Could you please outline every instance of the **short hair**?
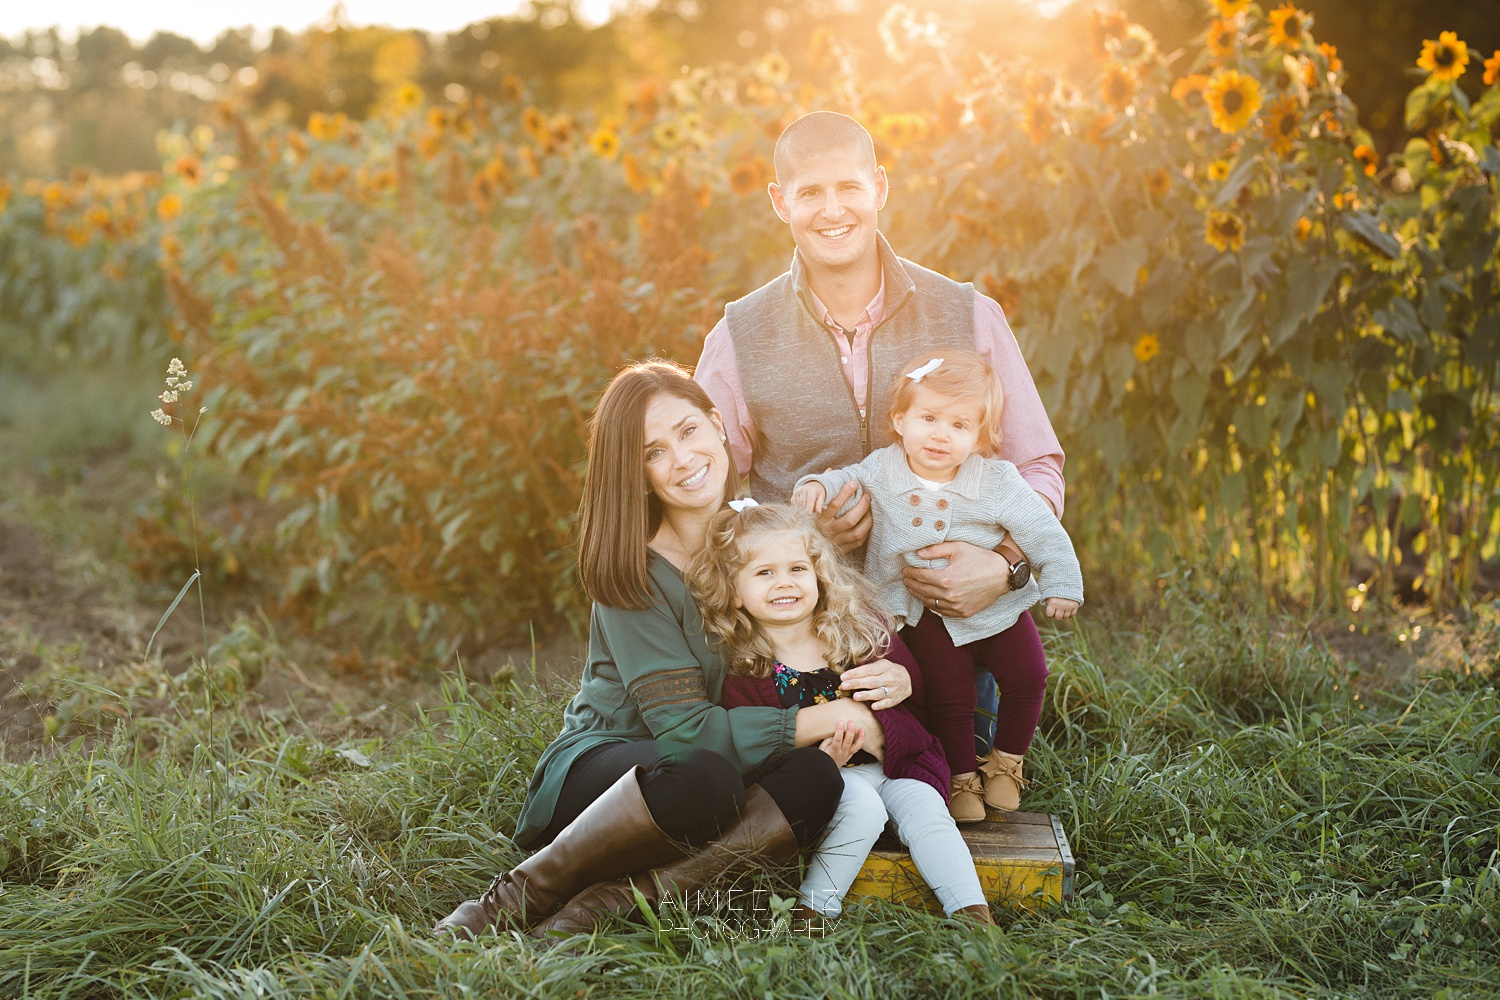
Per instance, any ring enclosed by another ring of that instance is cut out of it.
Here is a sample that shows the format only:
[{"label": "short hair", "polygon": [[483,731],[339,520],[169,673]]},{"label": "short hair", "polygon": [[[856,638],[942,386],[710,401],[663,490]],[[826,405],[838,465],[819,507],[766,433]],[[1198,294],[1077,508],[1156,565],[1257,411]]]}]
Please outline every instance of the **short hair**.
[{"label": "short hair", "polygon": [[[642,611],[651,605],[647,544],[660,526],[665,508],[647,483],[644,452],[644,418],[652,399],[661,394],[683,399],[707,416],[714,407],[707,394],[685,369],[672,362],[656,359],[633,364],[620,371],[606,388],[590,422],[587,465],[579,514],[578,579],[591,600],[606,606]],[[726,446],[725,501],[734,495],[740,478],[731,453]]]},{"label": "short hair", "polygon": [[907,411],[912,404],[918,384],[950,398],[973,399],[981,405],[978,452],[988,457],[998,457],[1002,437],[1001,420],[1004,402],[1003,390],[999,379],[987,361],[977,352],[965,350],[943,351],[940,365],[928,373],[918,382],[910,378],[908,374],[938,358],[934,353],[925,353],[914,356],[901,365],[891,384],[888,418],[893,420],[896,415]]},{"label": "short hair", "polygon": [[703,619],[705,632],[719,643],[728,673],[756,677],[770,676],[775,660],[774,648],[763,629],[743,608],[735,607],[736,577],[751,557],[749,543],[758,536],[783,531],[795,533],[804,541],[820,591],[812,619],[813,630],[826,647],[829,666],[838,672],[887,655],[891,646],[889,623],[874,607],[874,589],[865,577],[842,561],[837,550],[808,512],[785,504],[763,504],[737,511],[727,507],[711,519],[704,546],[690,561],[685,574]]},{"label": "short hair", "polygon": [[777,141],[774,152],[774,162],[777,184],[783,186],[791,181],[794,174],[793,164],[835,150],[853,150],[867,162],[868,169],[873,172],[877,166],[873,141],[868,131],[856,120],[846,115],[828,111],[815,111],[798,118],[784,129]]}]

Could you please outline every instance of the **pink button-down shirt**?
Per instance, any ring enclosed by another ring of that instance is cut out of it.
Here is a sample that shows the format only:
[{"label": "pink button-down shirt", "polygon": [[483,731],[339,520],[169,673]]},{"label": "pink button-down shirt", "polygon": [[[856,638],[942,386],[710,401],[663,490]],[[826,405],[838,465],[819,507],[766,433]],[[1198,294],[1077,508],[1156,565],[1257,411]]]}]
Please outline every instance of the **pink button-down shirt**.
[{"label": "pink button-down shirt", "polygon": [[[1004,313],[995,301],[975,291],[974,330],[976,349],[999,375],[1004,393],[1001,458],[1013,463],[1028,484],[1061,516],[1065,490],[1063,467],[1065,457]],[[751,468],[756,430],[742,390],[734,348],[725,320],[721,318],[707,338],[694,376],[719,410],[737,467],[744,473]],[[873,331],[885,317],[885,286],[883,278],[880,289],[857,320],[850,339],[815,296],[812,303],[838,348],[844,374],[863,410],[868,398],[868,344]]]}]

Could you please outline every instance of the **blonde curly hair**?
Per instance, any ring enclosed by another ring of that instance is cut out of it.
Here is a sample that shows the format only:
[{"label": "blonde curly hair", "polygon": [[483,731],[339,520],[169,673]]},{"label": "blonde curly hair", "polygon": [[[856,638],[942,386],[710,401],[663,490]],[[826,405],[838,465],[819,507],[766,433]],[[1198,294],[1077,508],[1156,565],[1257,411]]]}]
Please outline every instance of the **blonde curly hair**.
[{"label": "blonde curly hair", "polygon": [[838,672],[885,656],[891,645],[889,622],[873,607],[873,588],[861,574],[845,565],[830,541],[820,532],[814,519],[806,512],[781,503],[750,507],[740,513],[728,508],[717,513],[710,523],[704,548],[690,561],[686,572],[689,588],[699,606],[706,633],[719,642],[728,673],[756,677],[769,676],[775,661],[774,647],[760,626],[743,608],[736,607],[736,577],[752,557],[755,539],[770,533],[788,531],[798,534],[805,544],[818,585],[818,598],[812,618],[813,631],[826,647],[829,666]]}]

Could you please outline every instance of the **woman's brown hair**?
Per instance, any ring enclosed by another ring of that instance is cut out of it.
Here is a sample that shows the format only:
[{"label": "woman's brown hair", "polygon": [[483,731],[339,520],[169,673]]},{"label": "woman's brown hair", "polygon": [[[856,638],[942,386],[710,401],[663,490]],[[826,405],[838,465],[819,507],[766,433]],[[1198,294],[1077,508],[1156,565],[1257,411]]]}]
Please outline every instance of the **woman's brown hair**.
[{"label": "woman's brown hair", "polygon": [[[633,364],[619,372],[606,388],[590,422],[587,467],[579,516],[578,578],[592,601],[611,607],[640,610],[651,606],[647,543],[661,525],[664,507],[647,484],[644,450],[644,418],[652,399],[661,393],[687,401],[708,416],[714,403],[685,369],[672,362],[654,359]],[[726,500],[735,494],[740,477],[726,445]]]}]

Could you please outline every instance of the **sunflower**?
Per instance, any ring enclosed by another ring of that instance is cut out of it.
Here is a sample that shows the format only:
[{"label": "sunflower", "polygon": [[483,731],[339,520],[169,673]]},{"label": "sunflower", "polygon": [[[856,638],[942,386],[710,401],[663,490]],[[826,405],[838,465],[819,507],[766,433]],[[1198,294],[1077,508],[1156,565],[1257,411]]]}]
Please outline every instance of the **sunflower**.
[{"label": "sunflower", "polygon": [[1454,82],[1465,72],[1470,58],[1466,44],[1458,39],[1456,33],[1451,31],[1440,32],[1439,40],[1424,40],[1422,53],[1417,62],[1418,67],[1427,71],[1434,80]]},{"label": "sunflower", "polygon": [[1497,49],[1492,57],[1483,62],[1484,70],[1483,83],[1488,86],[1493,86],[1500,82],[1500,49]]},{"label": "sunflower", "polygon": [[572,144],[576,135],[574,121],[571,115],[565,113],[552,118],[548,125],[547,139],[544,145],[547,152],[559,152],[566,151]]},{"label": "sunflower", "polygon": [[1221,62],[1229,60],[1235,55],[1239,40],[1239,32],[1234,23],[1223,19],[1217,19],[1211,25],[1207,34],[1205,43],[1214,59]]},{"label": "sunflower", "polygon": [[1230,163],[1224,159],[1217,159],[1210,162],[1206,167],[1205,174],[1208,180],[1216,182],[1222,182],[1228,178],[1230,171]]},{"label": "sunflower", "polygon": [[1361,164],[1362,168],[1366,175],[1373,176],[1377,173],[1380,161],[1377,153],[1370,145],[1362,144],[1355,147],[1353,154],[1356,161]]},{"label": "sunflower", "polygon": [[1238,251],[1243,247],[1245,239],[1245,224],[1240,218],[1230,213],[1213,211],[1208,214],[1205,223],[1205,240],[1219,251]]},{"label": "sunflower", "polygon": [[674,150],[682,144],[684,137],[683,131],[678,123],[668,119],[658,124],[654,131],[654,138],[658,146],[666,150]]},{"label": "sunflower", "polygon": [[1310,15],[1289,3],[1286,3],[1268,15],[1269,21],[1268,39],[1271,45],[1285,49],[1299,49],[1303,47],[1312,19]]},{"label": "sunflower", "polygon": [[1246,11],[1251,0],[1212,0],[1214,6],[1223,18],[1230,18]]},{"label": "sunflower", "polygon": [[534,141],[545,142],[549,131],[548,121],[545,115],[534,106],[529,106],[522,112],[522,125],[524,130]]},{"label": "sunflower", "polygon": [[786,82],[790,74],[790,65],[784,56],[778,52],[771,52],[762,56],[755,66],[755,75],[768,84],[779,85]]},{"label": "sunflower", "polygon": [[1337,74],[1343,66],[1341,59],[1337,56],[1337,47],[1330,43],[1324,42],[1317,45],[1317,51],[1325,58],[1328,72]]},{"label": "sunflower", "polygon": [[191,185],[198,183],[202,177],[202,165],[196,156],[184,155],[175,164],[175,172],[187,183]]},{"label": "sunflower", "polygon": [[176,193],[170,193],[163,196],[157,203],[156,210],[158,218],[164,221],[169,222],[180,216],[183,207],[181,198]]},{"label": "sunflower", "polygon": [[1147,62],[1157,54],[1155,40],[1149,30],[1139,24],[1131,24],[1123,37],[1118,40],[1114,47],[1115,56],[1126,63],[1137,65]]},{"label": "sunflower", "polygon": [[613,160],[619,154],[620,146],[620,138],[617,131],[607,128],[600,128],[592,134],[590,141],[590,147],[594,153],[602,159]]},{"label": "sunflower", "polygon": [[1129,106],[1136,90],[1136,81],[1134,75],[1125,67],[1118,65],[1110,65],[1105,73],[1101,85],[1101,96],[1106,103],[1115,108],[1122,110]]},{"label": "sunflower", "polygon": [[1154,333],[1146,332],[1139,337],[1133,348],[1134,355],[1139,363],[1147,363],[1160,353],[1160,341]]},{"label": "sunflower", "polygon": [[416,83],[408,82],[398,87],[394,95],[393,104],[396,111],[403,114],[412,111],[422,103],[423,97],[422,89]]},{"label": "sunflower", "polygon": [[1301,107],[1296,98],[1290,94],[1277,99],[1268,107],[1261,124],[1262,132],[1269,141],[1272,149],[1281,156],[1291,151],[1301,131]]},{"label": "sunflower", "polygon": [[448,109],[442,108],[433,108],[428,111],[427,122],[434,131],[443,132],[452,126],[454,122],[452,113]]},{"label": "sunflower", "polygon": [[312,137],[321,141],[335,141],[341,136],[347,123],[347,117],[343,113],[327,114],[316,112],[309,116],[307,131]]},{"label": "sunflower", "polygon": [[1145,180],[1145,185],[1148,191],[1153,197],[1160,198],[1167,194],[1171,187],[1172,182],[1171,173],[1167,168],[1163,167],[1147,173]]},{"label": "sunflower", "polygon": [[1241,131],[1251,120],[1262,103],[1259,81],[1235,70],[1225,70],[1215,75],[1205,90],[1205,100],[1210,106],[1212,122],[1220,131],[1231,134]]},{"label": "sunflower", "polygon": [[731,168],[729,179],[730,188],[736,195],[744,196],[763,188],[774,176],[772,165],[761,155],[750,155],[743,158]]},{"label": "sunflower", "polygon": [[1171,89],[1171,96],[1186,108],[1192,108],[1201,104],[1203,100],[1203,92],[1209,81],[1208,77],[1203,74],[1191,74],[1178,79],[1174,82]]},{"label": "sunflower", "polygon": [[1050,106],[1045,99],[1039,96],[1034,96],[1027,99],[1023,106],[1023,128],[1033,145],[1041,146],[1048,140],[1056,120]]},{"label": "sunflower", "polygon": [[1295,235],[1299,242],[1306,242],[1309,238],[1312,232],[1313,224],[1311,220],[1306,217],[1299,217],[1295,225]]},{"label": "sunflower", "polygon": [[525,98],[525,86],[521,79],[513,74],[507,74],[501,78],[499,90],[501,100],[514,103],[518,103]]}]

